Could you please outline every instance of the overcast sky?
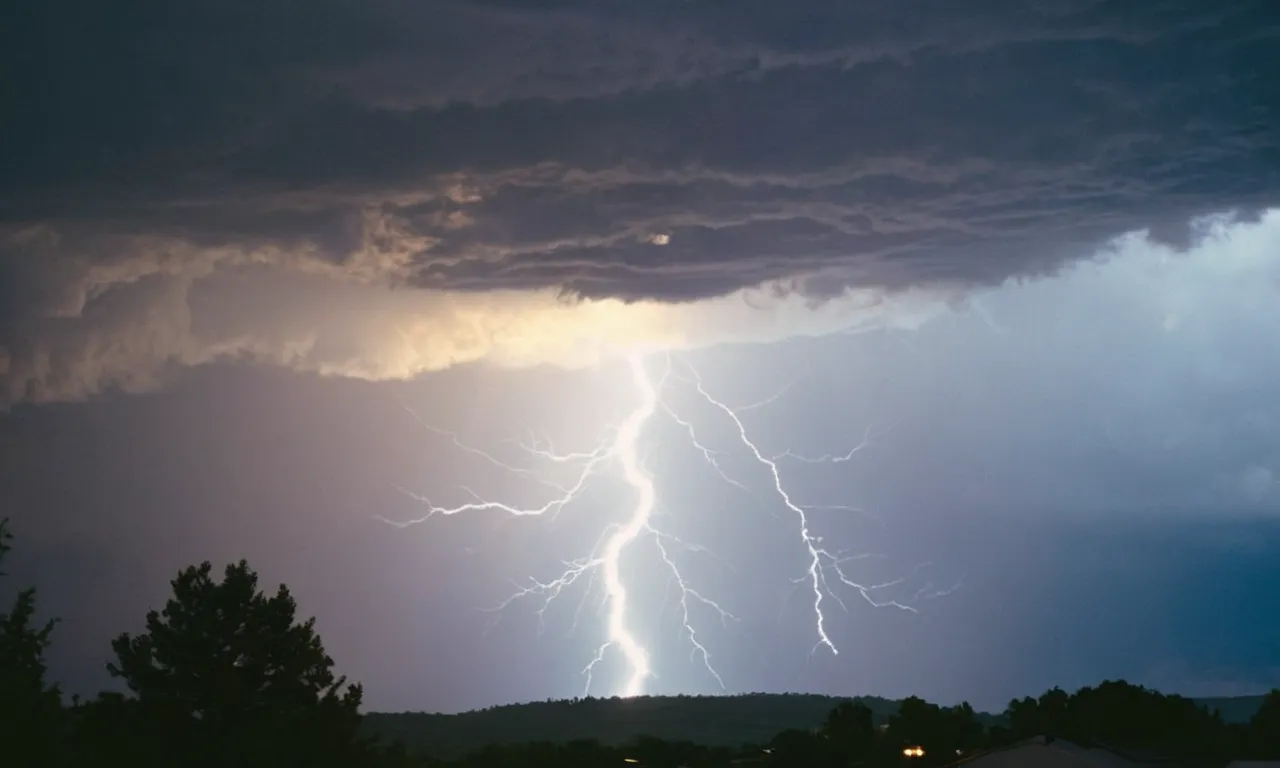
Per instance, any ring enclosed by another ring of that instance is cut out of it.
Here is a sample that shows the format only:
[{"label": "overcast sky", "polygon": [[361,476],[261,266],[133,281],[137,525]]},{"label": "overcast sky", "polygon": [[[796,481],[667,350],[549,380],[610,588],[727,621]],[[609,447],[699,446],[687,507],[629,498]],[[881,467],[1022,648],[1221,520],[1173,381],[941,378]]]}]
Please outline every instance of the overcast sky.
[{"label": "overcast sky", "polygon": [[[608,537],[635,518],[638,493],[626,474],[631,455],[653,480],[656,503],[617,562],[628,597],[624,628],[648,653],[647,692],[800,691],[922,697],[1000,710],[1010,697],[1119,677],[1190,694],[1250,693],[1280,685],[1280,618],[1268,609],[1280,581],[1280,106],[1270,73],[1280,68],[1280,18],[1270,2],[1055,0],[948,2],[410,2],[132,2],[126,10],[68,0],[3,11],[0,45],[9,140],[0,147],[0,505],[19,538],[5,589],[34,582],[44,611],[60,616],[52,670],[74,692],[99,690],[112,634],[137,629],[182,565],[247,557],[268,583],[287,582],[345,673],[364,682],[370,709],[454,710],[582,693],[611,619]],[[552,463],[529,447],[599,456],[579,495],[541,516],[494,508],[427,515],[485,501],[536,510],[573,486],[590,459]],[[593,695],[622,693],[634,671],[615,642],[589,677]],[[546,588],[491,612],[519,589],[549,584],[578,562],[585,571],[542,610]],[[612,442],[651,384],[657,397],[634,439]]]}]

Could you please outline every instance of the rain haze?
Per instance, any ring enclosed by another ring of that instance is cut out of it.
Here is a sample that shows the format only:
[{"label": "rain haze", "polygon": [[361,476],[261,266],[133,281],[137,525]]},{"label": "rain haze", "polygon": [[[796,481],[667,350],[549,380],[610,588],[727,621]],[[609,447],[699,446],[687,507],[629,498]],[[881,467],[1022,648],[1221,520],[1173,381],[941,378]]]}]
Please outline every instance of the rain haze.
[{"label": "rain haze", "polygon": [[0,145],[0,506],[17,536],[10,581],[38,585],[42,612],[59,616],[51,673],[71,693],[108,688],[109,638],[138,628],[184,565],[247,559],[267,584],[287,582],[343,673],[364,684],[366,710],[450,711],[576,695],[790,691],[920,697],[998,711],[1013,697],[1119,678],[1189,695],[1234,695],[1280,687],[1280,308],[1280,12],[1268,0],[873,2],[869,0],[557,2],[196,2],[47,0],[0,11],[7,140]]}]

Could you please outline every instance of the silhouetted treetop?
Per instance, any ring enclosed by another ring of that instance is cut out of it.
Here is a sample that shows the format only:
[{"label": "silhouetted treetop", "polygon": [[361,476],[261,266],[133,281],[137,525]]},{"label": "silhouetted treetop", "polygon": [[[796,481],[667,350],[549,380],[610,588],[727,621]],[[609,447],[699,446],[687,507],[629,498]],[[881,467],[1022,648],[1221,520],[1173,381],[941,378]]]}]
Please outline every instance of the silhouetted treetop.
[{"label": "silhouetted treetop", "polygon": [[[42,624],[35,620],[36,605],[34,588],[28,588],[19,592],[9,611],[0,611],[0,744],[10,757],[19,754],[28,759],[48,764],[54,759],[56,734],[61,724],[61,703],[59,690],[46,682],[47,669],[44,657],[56,622],[50,619]],[[6,519],[0,521],[0,567],[11,548],[12,536]]]},{"label": "silhouetted treetop", "polygon": [[1071,695],[1056,687],[1036,699],[1027,698],[1012,701],[1006,713],[1014,736],[1048,735],[1085,743],[1099,744],[1117,748],[1155,749],[1173,754],[1203,757],[1220,754],[1228,737],[1220,716],[1190,699],[1175,695],[1167,695],[1122,681],[1105,681],[1097,686],[1082,688]]},{"label": "silhouetted treetop", "polygon": [[1248,727],[1247,750],[1253,758],[1280,759],[1280,689],[1274,689],[1269,694],[1251,720]]},{"label": "silhouetted treetop", "polygon": [[186,706],[194,714],[211,718],[227,707],[285,708],[314,705],[326,701],[360,702],[360,689],[356,685],[339,695],[346,678],[335,678],[332,659],[325,653],[312,619],[295,624],[296,604],[283,584],[271,598],[257,590],[257,575],[243,562],[227,566],[222,583],[212,580],[210,563],[186,569],[172,582],[174,595],[163,610],[147,613],[147,633],[134,637],[125,632],[112,643],[119,662],[107,666],[112,675],[122,677],[142,701],[154,697]]},{"label": "silhouetted treetop", "polygon": [[354,744],[362,689],[334,675],[332,659],[325,653],[312,619],[297,623],[295,602],[284,585],[270,598],[258,590],[257,574],[244,561],[226,568],[221,582],[213,580],[211,563],[186,569],[172,582],[173,596],[162,611],[149,611],[144,635],[121,634],[112,644],[118,660],[107,665],[110,674],[124,679],[151,721],[182,730],[189,745],[269,755],[283,749],[289,756],[288,764],[306,763],[306,755],[331,757]]}]

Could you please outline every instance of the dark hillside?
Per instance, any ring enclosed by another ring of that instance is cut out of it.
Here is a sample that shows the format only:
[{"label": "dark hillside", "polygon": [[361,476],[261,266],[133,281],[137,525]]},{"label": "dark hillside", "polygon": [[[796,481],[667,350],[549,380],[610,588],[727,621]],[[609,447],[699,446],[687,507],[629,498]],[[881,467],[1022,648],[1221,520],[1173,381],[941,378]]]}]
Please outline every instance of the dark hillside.
[{"label": "dark hillside", "polygon": [[[564,743],[578,739],[596,739],[605,744],[621,744],[643,735],[670,741],[689,741],[709,746],[738,746],[749,743],[766,743],[781,731],[792,728],[807,729],[817,727],[836,704],[848,700],[859,701],[871,709],[880,724],[898,709],[898,701],[876,697],[843,698],[811,694],[772,694],[758,693],[733,696],[658,696],[633,699],[594,698],[514,704],[457,714],[408,713],[369,713],[364,724],[371,733],[441,757],[459,756],[489,743],[510,744],[544,741]],[[1227,723],[1245,723],[1257,711],[1265,696],[1196,699],[1197,703],[1219,710]],[[978,718],[987,726],[1002,723],[1002,717],[979,712]]]},{"label": "dark hillside", "polygon": [[[464,754],[487,743],[566,742],[578,739],[596,739],[605,744],[621,744],[643,734],[669,741],[690,741],[709,746],[739,746],[746,743],[766,743],[781,731],[792,728],[807,729],[817,727],[836,704],[849,700],[859,701],[871,709],[879,723],[897,710],[897,701],[875,697],[847,698],[808,694],[749,694],[734,696],[693,696],[562,700],[510,705],[452,715],[420,713],[369,713],[365,723],[371,732],[442,757]],[[998,722],[995,716],[981,715],[985,722]]]}]

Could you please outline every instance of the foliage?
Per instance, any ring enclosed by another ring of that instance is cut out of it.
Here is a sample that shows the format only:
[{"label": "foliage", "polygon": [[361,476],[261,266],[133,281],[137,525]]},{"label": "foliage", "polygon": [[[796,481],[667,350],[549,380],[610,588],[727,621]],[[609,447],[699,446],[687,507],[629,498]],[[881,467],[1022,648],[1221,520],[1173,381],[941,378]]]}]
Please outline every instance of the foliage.
[{"label": "foliage", "polygon": [[859,702],[842,702],[830,711],[819,730],[820,735],[824,738],[832,754],[845,764],[855,764],[869,761],[876,752],[877,742],[877,732],[874,721],[874,713],[870,708]]},{"label": "foliage", "polygon": [[1072,695],[1056,688],[1036,699],[1026,698],[1010,702],[1008,712],[1013,734],[1020,736],[1042,734],[1088,743],[1102,744],[1122,749],[1149,749],[1194,757],[1212,757],[1222,753],[1231,738],[1219,715],[1182,696],[1169,696],[1121,681],[1107,681],[1096,687],[1084,687]]},{"label": "foliage", "polygon": [[1247,743],[1246,750],[1251,757],[1262,759],[1280,759],[1280,689],[1271,691],[1249,723],[1245,738]]},{"label": "foliage", "polygon": [[213,580],[209,562],[182,571],[172,583],[173,595],[162,612],[150,611],[143,635],[122,634],[112,644],[117,661],[108,665],[109,673],[124,680],[135,696],[130,700],[99,703],[110,714],[94,713],[118,724],[121,732],[134,732],[170,765],[179,757],[190,766],[189,754],[210,765],[316,765],[341,761],[363,747],[357,738],[361,688],[334,676],[332,659],[325,653],[312,620],[295,623],[296,604],[284,585],[271,598],[257,590],[257,576],[243,561],[227,567],[221,582]]},{"label": "foliage", "polygon": [[[45,656],[56,621],[50,620],[41,625],[35,621],[36,604],[34,588],[27,588],[18,593],[11,609],[0,613],[0,742],[6,754],[20,756],[32,762],[47,765],[58,760],[56,747],[62,722],[61,696],[58,687],[47,684]],[[11,548],[11,537],[7,520],[0,520],[0,565]]]},{"label": "foliage", "polygon": [[945,764],[985,746],[986,734],[973,709],[967,702],[953,708],[942,708],[914,696],[903,701],[898,713],[891,717],[885,733],[888,748],[896,757],[905,747],[921,747],[926,751],[922,764]]}]

